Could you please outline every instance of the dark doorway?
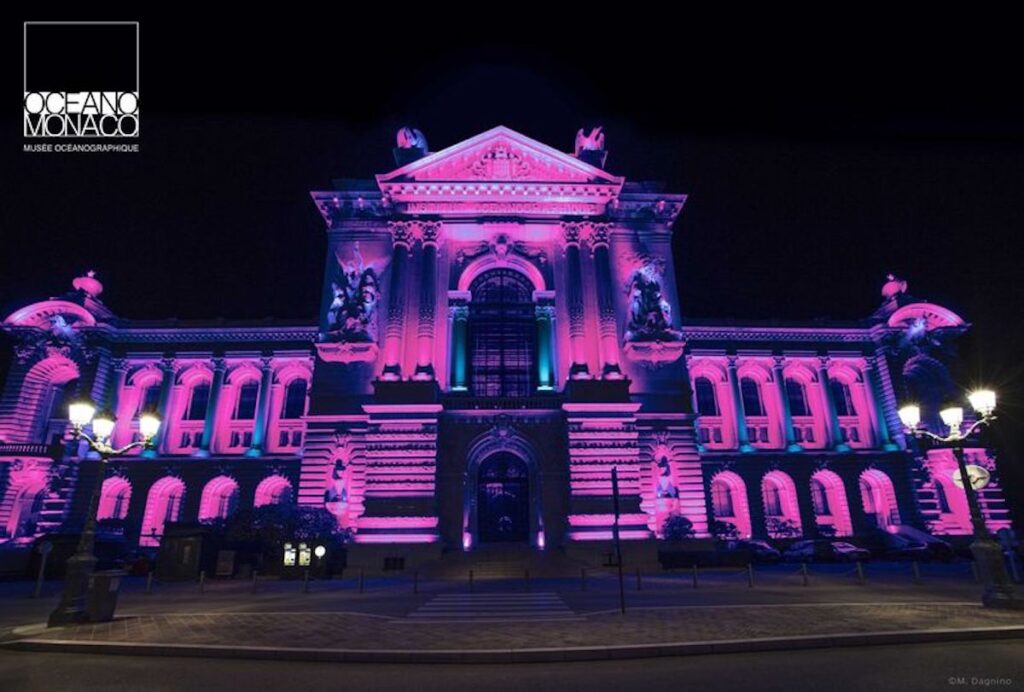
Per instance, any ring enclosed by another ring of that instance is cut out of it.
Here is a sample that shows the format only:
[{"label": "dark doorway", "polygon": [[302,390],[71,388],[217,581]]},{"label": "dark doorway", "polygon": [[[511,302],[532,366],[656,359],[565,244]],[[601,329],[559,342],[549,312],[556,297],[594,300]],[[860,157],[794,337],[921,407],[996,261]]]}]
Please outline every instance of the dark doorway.
[{"label": "dark doorway", "polygon": [[491,456],[480,465],[478,480],[477,513],[478,541],[482,543],[503,542],[526,542],[529,538],[529,482],[527,465],[514,454],[503,453]]}]

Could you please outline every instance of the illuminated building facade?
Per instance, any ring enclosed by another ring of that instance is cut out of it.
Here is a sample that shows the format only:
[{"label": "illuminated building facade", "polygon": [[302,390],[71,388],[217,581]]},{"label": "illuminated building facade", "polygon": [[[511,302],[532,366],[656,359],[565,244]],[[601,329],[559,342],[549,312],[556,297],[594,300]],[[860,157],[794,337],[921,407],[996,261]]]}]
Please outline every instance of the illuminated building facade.
[{"label": "illuminated building facade", "polygon": [[[608,171],[601,130],[578,133],[575,153],[566,154],[501,126],[433,154],[418,130],[399,132],[395,169],[370,180],[341,180],[311,195],[326,224],[327,246],[320,324],[139,322],[119,319],[99,300],[103,287],[91,274],[76,279],[72,293],[18,309],[3,322],[17,355],[0,400],[0,540],[16,542],[80,522],[96,465],[84,463],[69,439],[65,401],[84,393],[116,412],[115,445],[132,441],[139,410],[156,409],[165,422],[154,449],[110,464],[99,515],[145,547],[158,545],[166,522],[223,518],[240,507],[285,502],[324,506],[353,534],[354,552],[426,557],[498,543],[574,551],[603,550],[613,531],[612,468],[618,469],[622,539],[653,544],[669,516],[686,517],[696,536],[857,536],[876,528],[916,527],[941,534],[970,533],[966,500],[951,478],[956,463],[946,451],[909,449],[897,416],[897,398],[921,401],[929,425],[938,426],[937,410],[952,390],[943,347],[968,326],[947,308],[910,297],[905,282],[889,277],[879,309],[861,322],[793,325],[688,320],[679,303],[670,239],[687,197],[651,183],[628,181]],[[1010,524],[995,472],[980,501],[993,530]],[[971,461],[995,471],[991,453],[979,446],[968,451]]]}]

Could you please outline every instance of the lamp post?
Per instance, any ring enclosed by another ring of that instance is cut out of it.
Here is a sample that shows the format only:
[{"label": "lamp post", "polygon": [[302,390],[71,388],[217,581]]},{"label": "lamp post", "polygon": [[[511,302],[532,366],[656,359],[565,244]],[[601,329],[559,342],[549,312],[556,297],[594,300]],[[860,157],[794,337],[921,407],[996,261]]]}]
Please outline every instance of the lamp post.
[{"label": "lamp post", "polygon": [[[139,419],[139,430],[143,439],[119,448],[111,447],[110,440],[116,421],[114,415],[107,411],[96,412],[96,406],[89,400],[79,400],[69,404],[69,418],[73,427],[73,440],[85,439],[91,449],[100,455],[100,464],[91,493],[85,521],[75,554],[68,560],[64,588],[60,602],[55,610],[50,614],[48,623],[50,627],[79,622],[88,619],[86,603],[90,580],[97,561],[94,550],[98,506],[105,475],[106,465],[110,458],[120,456],[134,449],[147,446],[159,430],[161,420],[153,413],[143,413]],[[85,433],[85,427],[91,423],[92,435]]]},{"label": "lamp post", "polygon": [[991,423],[995,418],[996,394],[990,390],[978,390],[968,396],[971,407],[981,416],[964,431],[963,426],[963,408],[954,406],[943,409],[940,413],[943,422],[949,429],[949,433],[943,437],[923,428],[921,424],[920,408],[916,405],[906,405],[898,411],[906,432],[916,437],[929,439],[943,447],[951,448],[957,462],[970,513],[974,539],[970,547],[984,587],[982,602],[985,607],[1024,609],[1024,600],[1017,596],[1007,573],[1001,546],[994,540],[985,523],[974,484],[967,467],[964,449],[968,438],[982,426]]}]

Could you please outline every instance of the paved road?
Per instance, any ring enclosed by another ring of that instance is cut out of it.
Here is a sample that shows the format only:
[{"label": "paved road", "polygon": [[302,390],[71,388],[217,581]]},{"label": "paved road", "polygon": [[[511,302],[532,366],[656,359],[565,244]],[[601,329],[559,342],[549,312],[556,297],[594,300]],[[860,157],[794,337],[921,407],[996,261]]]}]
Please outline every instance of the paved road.
[{"label": "paved road", "polygon": [[746,690],[792,692],[803,690],[845,691],[850,690],[1024,690],[1024,641],[859,648],[561,664],[479,665],[393,665],[277,662],[17,653],[0,651],[0,685],[6,692],[80,690],[166,690],[189,689],[287,690],[291,689],[402,690],[560,690],[687,690]]}]

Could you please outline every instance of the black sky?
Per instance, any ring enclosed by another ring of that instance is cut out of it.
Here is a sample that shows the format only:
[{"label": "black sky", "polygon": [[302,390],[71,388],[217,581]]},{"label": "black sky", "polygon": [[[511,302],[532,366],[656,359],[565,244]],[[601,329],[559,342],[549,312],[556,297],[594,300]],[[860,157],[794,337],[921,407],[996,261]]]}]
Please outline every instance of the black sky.
[{"label": "black sky", "polygon": [[1004,475],[1024,491],[1020,444],[1024,407],[1022,292],[1018,283],[1024,164],[1024,107],[1017,96],[1021,60],[1001,17],[895,17],[866,10],[850,16],[700,17],[658,9],[574,10],[564,14],[462,14],[456,19],[384,7],[372,15],[308,12],[284,18],[188,12],[141,18],[142,154],[29,154],[21,152],[21,20],[83,18],[80,12],[7,18],[0,41],[6,77],[0,99],[0,313],[66,289],[72,276],[93,267],[105,284],[107,304],[125,317],[315,318],[322,271],[323,228],[307,191],[326,188],[333,177],[366,177],[390,168],[394,131],[405,123],[422,128],[435,151],[500,123],[567,151],[581,124],[605,124],[611,171],[635,179],[660,179],[691,196],[677,226],[676,248],[683,316],[800,319],[822,316],[851,320],[872,312],[886,271],[908,278],[912,293],[952,307],[975,325],[962,344],[964,387],[981,381],[1000,388],[1004,421],[995,435],[1005,451]]}]

